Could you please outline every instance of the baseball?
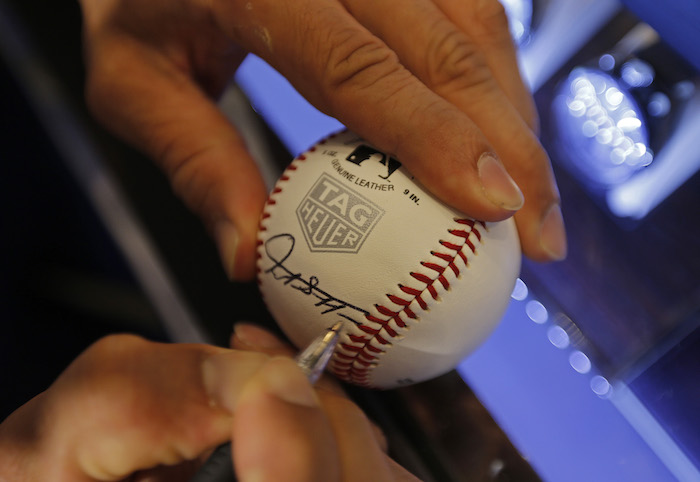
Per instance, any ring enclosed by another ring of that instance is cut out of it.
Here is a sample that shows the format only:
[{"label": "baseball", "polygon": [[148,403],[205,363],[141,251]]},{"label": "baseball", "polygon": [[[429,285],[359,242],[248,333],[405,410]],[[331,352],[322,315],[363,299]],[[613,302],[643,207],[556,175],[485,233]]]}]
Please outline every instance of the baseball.
[{"label": "baseball", "polygon": [[387,389],[423,381],[451,370],[486,338],[502,318],[520,269],[521,253],[514,222],[483,223],[471,219],[441,202],[419,184],[399,161],[379,151],[348,130],[325,139],[292,161],[270,194],[259,228],[257,269],[259,288],[270,312],[291,341],[301,348],[338,321],[344,321],[343,334],[328,369],[344,381],[367,387]]}]

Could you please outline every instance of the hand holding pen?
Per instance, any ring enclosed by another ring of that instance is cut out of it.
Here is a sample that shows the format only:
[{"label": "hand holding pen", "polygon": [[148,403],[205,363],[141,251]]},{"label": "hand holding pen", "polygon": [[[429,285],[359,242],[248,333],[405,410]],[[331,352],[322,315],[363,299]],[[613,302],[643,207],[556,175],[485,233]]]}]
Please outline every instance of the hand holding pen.
[{"label": "hand holding pen", "polygon": [[105,480],[158,481],[189,481],[211,448],[233,439],[233,463],[239,480],[303,481],[314,480],[410,480],[411,476],[384,453],[380,439],[365,415],[356,405],[333,389],[324,379],[316,391],[294,361],[291,348],[260,328],[250,325],[238,325],[232,343],[234,350],[198,344],[154,343],[132,335],[117,335],[104,338],[85,350],[47,390],[25,403],[0,424],[0,480],[74,482]]},{"label": "hand holding pen", "polygon": [[[297,364],[312,385],[318,381],[331,358],[341,332],[342,323],[338,322],[314,340],[303,350],[295,358]],[[231,457],[232,449],[230,442],[218,447],[189,482],[230,482],[236,480]]]}]

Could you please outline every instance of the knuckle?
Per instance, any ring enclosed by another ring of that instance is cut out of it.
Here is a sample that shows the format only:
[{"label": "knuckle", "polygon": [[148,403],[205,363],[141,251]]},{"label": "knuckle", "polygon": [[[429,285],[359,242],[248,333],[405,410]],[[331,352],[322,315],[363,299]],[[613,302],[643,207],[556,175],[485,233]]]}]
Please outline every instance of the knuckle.
[{"label": "knuckle", "polygon": [[192,211],[204,216],[212,207],[215,198],[216,176],[211,163],[205,162],[215,148],[210,145],[202,146],[192,149],[183,148],[176,139],[165,144],[159,156],[165,166],[173,191],[181,197]]},{"label": "knuckle", "polygon": [[84,59],[86,71],[84,94],[87,106],[93,114],[99,117],[106,117],[108,111],[118,109],[120,102],[115,100],[115,95],[120,94],[120,87],[123,83],[124,72],[128,70],[128,62],[133,62],[133,58],[124,46],[124,39],[118,36],[101,33],[85,40]]},{"label": "knuckle", "polygon": [[339,89],[344,89],[348,88],[364,90],[401,69],[400,63],[396,54],[379,39],[373,36],[361,33],[354,29],[350,28],[336,33],[331,41],[324,77],[331,94]]},{"label": "knuckle", "polygon": [[149,342],[140,336],[128,334],[116,334],[104,337],[93,343],[78,359],[84,368],[80,370],[81,375],[90,378],[94,378],[106,382],[108,377],[101,376],[101,373],[108,373],[115,375],[114,380],[118,381],[122,381],[122,376],[115,376],[122,373],[123,362],[133,358],[138,352],[143,351]]},{"label": "knuckle", "polygon": [[138,348],[148,342],[140,336],[129,334],[113,334],[103,337],[95,342],[88,348],[87,352],[93,356],[106,357],[120,356],[125,352]]},{"label": "knuckle", "polygon": [[485,58],[479,49],[462,33],[451,26],[450,28],[435,28],[434,32],[439,32],[430,43],[426,60],[428,81],[435,89],[445,93],[462,90],[471,90],[492,85],[493,80]]},{"label": "knuckle", "polygon": [[[548,157],[544,149],[537,139],[528,128],[523,125],[523,128],[515,130],[510,138],[512,146],[517,148],[518,158],[522,160],[517,166],[507,166],[508,168],[518,172],[521,178],[534,181],[545,179],[549,170],[549,162]],[[540,181],[539,184],[545,184]]]},{"label": "knuckle", "polygon": [[90,62],[87,68],[86,78],[84,90],[84,97],[88,111],[99,120],[103,122],[108,115],[107,112],[111,106],[110,99],[111,86],[109,85],[110,73],[105,71],[106,67],[100,62]]},{"label": "knuckle", "polygon": [[98,340],[88,347],[61,375],[56,382],[54,392],[62,395],[56,399],[59,406],[80,406],[89,414],[94,408],[99,413],[119,403],[126,394],[133,392],[134,380],[129,377],[129,363],[133,361],[134,355],[144,348],[149,342],[139,336],[126,334],[118,334],[104,337]]},{"label": "knuckle", "polygon": [[504,5],[498,0],[483,0],[478,2],[474,10],[474,14],[477,22],[480,23],[486,32],[492,32],[499,36],[505,33],[510,38],[508,17]]},{"label": "knuckle", "polygon": [[541,129],[540,119],[539,114],[535,105],[533,101],[528,101],[523,109],[523,118],[535,136],[539,137]]},{"label": "knuckle", "polygon": [[349,423],[358,424],[366,424],[369,431],[370,422],[366,415],[356,403],[344,396],[323,390],[319,392],[324,408],[331,418],[336,417]]}]

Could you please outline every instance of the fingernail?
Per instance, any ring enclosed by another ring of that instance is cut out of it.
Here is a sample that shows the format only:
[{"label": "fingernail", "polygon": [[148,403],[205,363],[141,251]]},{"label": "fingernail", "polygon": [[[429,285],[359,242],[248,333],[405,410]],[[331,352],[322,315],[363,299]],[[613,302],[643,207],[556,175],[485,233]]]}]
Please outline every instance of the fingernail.
[{"label": "fingernail", "polygon": [[221,220],[215,226],[214,233],[223,267],[227,276],[230,280],[234,280],[235,266],[235,260],[239,238],[237,230],[231,221],[227,220]]},{"label": "fingernail", "polygon": [[562,212],[558,203],[554,203],[548,210],[543,218],[540,230],[540,246],[548,255],[553,261],[557,261],[565,259],[567,255],[567,243]]},{"label": "fingernail", "polygon": [[271,349],[284,348],[287,346],[284,343],[271,333],[264,329],[254,324],[243,322],[235,323],[233,330],[236,337],[239,341],[248,347],[262,349]]},{"label": "fingernail", "polygon": [[219,406],[232,412],[236,406],[240,395],[245,385],[268,361],[269,357],[260,353],[226,350],[204,358],[201,365],[203,386],[210,400],[210,404]]},{"label": "fingernail", "polygon": [[507,172],[500,160],[493,154],[488,152],[481,155],[477,164],[478,172],[484,194],[493,204],[500,208],[512,211],[516,211],[521,208],[524,202],[523,194],[517,185]]},{"label": "fingernail", "polygon": [[274,396],[288,403],[308,407],[317,407],[319,403],[316,395],[311,384],[301,370],[292,359],[284,357],[275,357],[270,360],[261,370],[259,374],[261,382],[257,389]]}]

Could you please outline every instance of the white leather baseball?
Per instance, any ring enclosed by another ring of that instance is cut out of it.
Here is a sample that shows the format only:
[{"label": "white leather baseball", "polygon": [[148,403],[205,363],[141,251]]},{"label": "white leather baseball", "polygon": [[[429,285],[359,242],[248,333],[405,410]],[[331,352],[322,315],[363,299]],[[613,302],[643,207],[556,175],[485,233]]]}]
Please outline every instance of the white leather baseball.
[{"label": "white leather baseball", "polygon": [[470,219],[441,202],[422,187],[398,161],[378,151],[351,132],[346,131],[324,140],[291,163],[270,195],[260,224],[257,267],[259,287],[270,312],[293,343],[301,348],[339,320],[344,320],[343,334],[329,368],[339,378],[358,385],[384,389],[426,380],[451,370],[492,331],[502,317],[520,269],[521,251],[513,220],[485,224]]}]

